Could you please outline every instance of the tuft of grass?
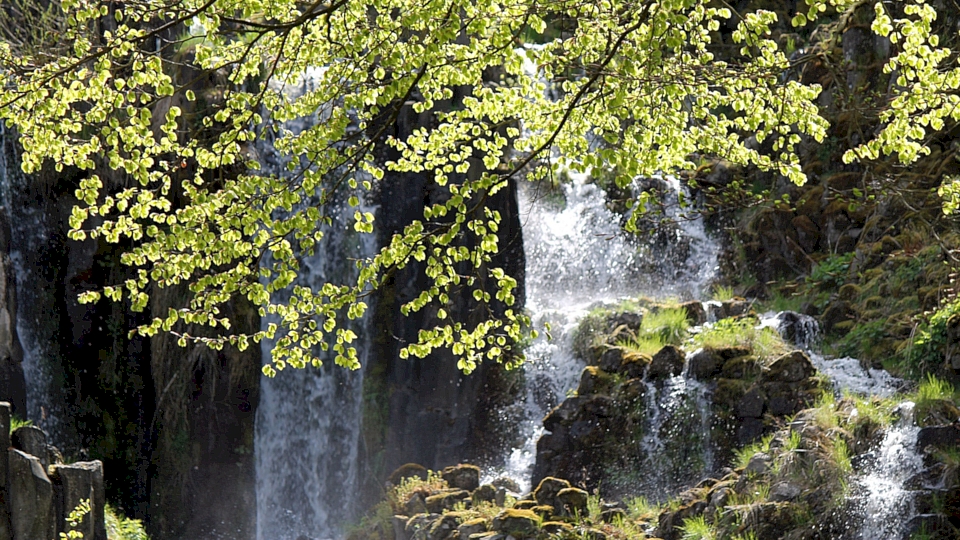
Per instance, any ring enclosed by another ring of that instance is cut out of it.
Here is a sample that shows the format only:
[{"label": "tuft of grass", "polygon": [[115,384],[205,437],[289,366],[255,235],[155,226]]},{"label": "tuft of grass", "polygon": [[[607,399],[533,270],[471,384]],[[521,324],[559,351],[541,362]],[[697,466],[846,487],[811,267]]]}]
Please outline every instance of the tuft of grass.
[{"label": "tuft of grass", "polygon": [[705,518],[701,515],[696,517],[684,519],[681,528],[681,536],[682,540],[719,540],[719,535],[712,525],[706,522]]},{"label": "tuft of grass", "polygon": [[105,519],[107,535],[108,540],[150,540],[141,521],[142,520],[127,518],[118,510],[108,503],[105,508]]},{"label": "tuft of grass", "polygon": [[759,357],[766,359],[771,359],[788,352],[793,349],[784,342],[774,330],[768,327],[758,328],[759,321],[751,317],[746,317],[738,319],[722,319],[694,337],[694,342],[701,347],[714,349],[736,346],[746,347],[750,349]]},{"label": "tuft of grass", "polygon": [[730,301],[734,299],[735,295],[733,287],[728,287],[720,285],[714,285],[712,295],[712,300],[721,302]]},{"label": "tuft of grass", "polygon": [[661,509],[659,505],[654,504],[644,497],[640,496],[626,500],[627,508],[627,515],[632,519],[645,520],[647,521],[655,519],[659,514]]},{"label": "tuft of grass", "polygon": [[34,424],[31,420],[25,420],[15,416],[12,416],[10,420],[10,432],[11,434],[17,429],[21,427],[30,426]]},{"label": "tuft of grass", "polygon": [[916,420],[922,425],[942,424],[956,421],[959,412],[956,406],[957,397],[956,390],[953,385],[928,373],[921,382],[915,394],[911,397],[915,403]]},{"label": "tuft of grass", "polygon": [[636,336],[628,338],[621,339],[616,342],[616,346],[619,347],[625,351],[638,353],[643,355],[652,356],[661,350],[667,344],[658,336]]},{"label": "tuft of grass", "polygon": [[736,468],[742,468],[746,467],[753,456],[759,453],[770,453],[770,445],[775,434],[768,434],[763,436],[760,440],[750,444],[742,448],[734,450],[734,464]]},{"label": "tuft of grass", "polygon": [[640,330],[640,336],[659,336],[662,341],[667,344],[679,345],[686,339],[689,327],[686,311],[682,308],[663,308],[656,311],[647,313],[642,320]]}]

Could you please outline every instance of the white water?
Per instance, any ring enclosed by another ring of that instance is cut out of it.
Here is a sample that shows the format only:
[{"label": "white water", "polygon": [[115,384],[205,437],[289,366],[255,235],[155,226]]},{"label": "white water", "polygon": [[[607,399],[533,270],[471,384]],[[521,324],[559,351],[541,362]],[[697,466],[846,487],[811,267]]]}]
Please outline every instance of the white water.
[{"label": "white water", "polygon": [[[707,237],[702,220],[686,220],[679,223],[682,237],[690,247],[679,260],[676,253],[665,255],[652,246],[630,238],[621,230],[621,217],[606,208],[604,192],[581,176],[574,176],[573,181],[562,186],[564,201],[557,203],[555,194],[550,200],[534,186],[526,186],[521,190],[520,203],[526,258],[527,307],[537,328],[550,323],[552,340],[543,334],[526,350],[527,360],[524,365],[526,388],[519,417],[523,443],[508,452],[503,466],[489,470],[490,478],[502,474],[515,478],[523,490],[528,490],[536,454],[536,442],[543,433],[541,422],[546,414],[576,388],[585,363],[573,353],[573,333],[582,317],[593,307],[643,293],[658,296],[679,294],[698,295],[716,272],[719,246]],[[665,396],[683,395],[685,382],[675,382]],[[676,269],[666,276],[650,272],[669,263]]]},{"label": "white water", "polygon": [[922,470],[923,462],[916,449],[917,436],[920,430],[914,423],[914,402],[902,402],[898,408],[900,417],[896,425],[888,429],[877,451],[876,460],[865,474],[858,478],[857,483],[861,493],[859,501],[864,521],[858,537],[862,540],[887,539],[901,538],[905,523],[915,514],[914,503],[914,493],[904,488],[905,482]]},{"label": "white water", "polygon": [[0,198],[10,229],[10,258],[15,276],[18,308],[16,314],[16,329],[23,352],[22,364],[26,388],[26,417],[47,431],[56,441],[59,437],[59,422],[51,398],[52,376],[47,362],[56,355],[51,349],[55,341],[55,335],[49,335],[50,323],[54,308],[38,296],[48,284],[45,278],[37,274],[40,269],[29,263],[27,254],[32,254],[33,260],[40,260],[39,254],[49,251],[50,230],[41,201],[30,197],[31,192],[38,193],[37,186],[31,187],[20,166],[19,148],[6,128],[0,122]]},{"label": "white water", "polygon": [[[318,356],[326,361],[321,368],[286,369],[273,378],[261,377],[261,394],[255,426],[255,452],[257,508],[257,539],[262,540],[326,540],[342,537],[342,527],[356,518],[358,513],[360,432],[362,425],[362,369],[352,372],[335,365],[331,356],[318,349]],[[315,255],[301,258],[300,274],[295,284],[319,290],[324,283],[348,284],[356,279],[354,260],[371,257],[377,249],[375,235],[358,233],[353,230],[353,208],[346,207],[347,194],[341,194],[332,227],[324,227],[325,237],[317,247]],[[370,352],[372,306],[368,306],[365,317],[347,324],[359,337],[354,343],[362,366],[367,366]],[[281,175],[284,164],[266,135],[258,147],[265,169]],[[295,133],[311,125],[309,119],[283,125]],[[307,76],[300,89],[290,89],[291,94],[309,91],[317,78]],[[262,341],[263,363],[269,362],[272,342]],[[275,320],[264,316],[262,327]],[[361,211],[376,212],[376,207],[364,207]],[[324,114],[321,109],[314,121]]]},{"label": "white water", "polygon": [[[917,449],[919,427],[915,425],[914,403],[906,401],[899,404],[896,412],[899,416],[896,424],[888,428],[874,455],[869,466],[855,477],[852,504],[863,521],[855,537],[860,540],[899,539],[904,531],[904,526],[915,513],[914,503],[915,493],[904,488],[905,483],[923,470],[923,460]],[[792,335],[797,345],[806,349],[815,367],[830,379],[837,394],[846,392],[869,396],[889,397],[903,390],[905,382],[883,370],[864,368],[858,359],[850,358],[829,359],[812,350],[820,341],[819,327],[815,319],[805,315],[784,312],[763,314],[760,325],[776,328],[782,335]]]}]

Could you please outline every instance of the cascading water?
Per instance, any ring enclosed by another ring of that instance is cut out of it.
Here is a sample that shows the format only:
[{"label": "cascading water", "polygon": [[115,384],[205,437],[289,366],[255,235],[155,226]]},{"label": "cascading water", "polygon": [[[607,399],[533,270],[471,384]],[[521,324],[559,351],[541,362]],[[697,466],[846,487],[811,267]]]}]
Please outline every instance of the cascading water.
[{"label": "cascading water", "polygon": [[[362,408],[363,370],[349,371],[337,366],[330,359],[320,368],[286,369],[272,378],[262,378],[255,430],[255,450],[257,486],[257,538],[261,540],[306,540],[338,538],[343,525],[355,518],[358,511],[359,455]],[[343,195],[338,207],[332,209],[333,225],[324,228],[325,237],[314,255],[302,259],[297,284],[319,290],[325,282],[346,283],[357,276],[354,261],[374,256],[377,248],[374,235],[356,233],[352,226],[354,208],[346,208],[347,195]],[[361,365],[367,365],[371,332],[369,309],[363,318],[346,323],[360,338],[354,342]],[[282,175],[282,163],[265,136],[259,149],[267,170]],[[269,362],[273,342],[261,342],[264,362]],[[314,78],[307,76],[302,91],[306,91]],[[264,327],[275,320],[265,316],[261,322]],[[288,125],[288,129],[303,129],[306,125]],[[359,210],[373,212],[376,208],[368,207]]]},{"label": "cascading water", "polygon": [[901,538],[907,518],[915,516],[914,492],[905,488],[905,483],[923,469],[923,461],[916,449],[918,429],[914,421],[914,403],[908,401],[900,404],[898,408],[899,418],[896,424],[888,429],[876,453],[876,459],[866,472],[856,480],[860,493],[858,501],[864,520],[858,538],[864,540]]},{"label": "cascading water", "polygon": [[[896,411],[898,418],[895,424],[887,429],[868,466],[855,477],[851,503],[856,512],[863,520],[858,532],[851,531],[857,540],[871,540],[900,538],[910,517],[915,515],[914,492],[905,487],[906,483],[923,470],[923,460],[917,449],[917,437],[920,430],[914,420],[914,403],[906,401],[899,404]],[[856,358],[828,359],[812,349],[820,342],[819,324],[811,317],[793,312],[765,313],[761,319],[761,325],[776,328],[784,338],[805,349],[818,371],[827,375],[838,394],[845,392],[869,396],[890,397],[903,390],[906,383],[883,370],[864,368]]]},{"label": "cascading water", "polygon": [[[574,389],[585,364],[573,352],[573,333],[582,317],[595,307],[622,297],[646,293],[657,296],[680,294],[697,295],[716,273],[719,247],[705,234],[703,221],[698,219],[678,221],[679,235],[688,247],[681,254],[664,255],[656,246],[631,241],[623,232],[620,225],[621,217],[607,209],[603,190],[575,174],[571,182],[563,185],[562,202],[554,196],[542,197],[535,186],[525,186],[520,201],[527,265],[526,269],[527,307],[535,324],[540,328],[547,322],[551,327],[552,340],[542,335],[526,351],[527,360],[524,365],[526,390],[520,415],[522,443],[511,450],[502,469],[494,469],[491,474],[506,474],[517,480],[524,490],[528,489],[536,454],[536,442],[543,433],[541,422],[546,413],[564,399],[566,393]],[[664,406],[670,406],[667,402],[689,394],[685,379],[680,376],[663,395]],[[663,265],[668,258],[673,269],[666,277],[653,274],[650,268]]]},{"label": "cascading water", "polygon": [[44,272],[52,270],[53,261],[43,260],[51,251],[51,232],[55,226],[50,221],[50,214],[44,207],[39,187],[30,183],[21,170],[19,148],[15,137],[0,123],[0,197],[10,228],[10,258],[15,276],[18,305],[16,316],[16,328],[23,351],[22,364],[26,388],[27,418],[44,428],[57,442],[61,436],[57,409],[51,398],[52,373],[49,362],[57,357],[56,338],[58,316],[54,304],[50,299],[52,283]]}]

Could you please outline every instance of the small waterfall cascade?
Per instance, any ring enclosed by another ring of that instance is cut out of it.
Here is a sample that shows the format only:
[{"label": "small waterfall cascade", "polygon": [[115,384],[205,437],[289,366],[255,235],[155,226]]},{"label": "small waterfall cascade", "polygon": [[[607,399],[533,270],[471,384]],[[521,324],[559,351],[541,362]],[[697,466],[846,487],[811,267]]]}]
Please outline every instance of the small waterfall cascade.
[{"label": "small waterfall cascade", "polygon": [[15,276],[18,308],[16,314],[16,329],[23,352],[22,364],[26,388],[27,418],[47,431],[56,442],[60,436],[57,408],[52,399],[52,367],[47,363],[58,355],[56,348],[57,317],[55,305],[48,299],[52,294],[49,277],[43,273],[52,270],[53,261],[43,260],[50,254],[52,234],[54,227],[40,197],[41,190],[26,177],[20,166],[20,150],[14,135],[0,122],[0,202],[10,227],[10,258]]},{"label": "small waterfall cascade", "polygon": [[[562,185],[562,201],[557,201],[555,195],[543,196],[534,185],[524,186],[519,197],[527,264],[526,273],[527,307],[537,328],[550,324],[550,336],[542,335],[526,350],[527,360],[523,366],[527,391],[516,415],[520,425],[520,443],[509,451],[502,467],[491,467],[491,475],[503,474],[516,479],[524,491],[528,490],[536,455],[536,442],[543,433],[542,418],[576,388],[585,363],[573,353],[573,336],[580,320],[592,309],[628,296],[645,293],[660,297],[680,293],[697,295],[716,272],[719,246],[706,236],[702,221],[682,221],[679,236],[697,249],[686,251],[669,287],[652,269],[652,261],[662,261],[655,245],[639,243],[621,230],[621,216],[606,208],[604,192],[583,175],[572,175],[572,182]],[[660,391],[662,406],[677,408],[693,381],[677,377]]]},{"label": "small waterfall cascade", "polygon": [[[910,517],[915,516],[914,500],[916,492],[906,488],[908,481],[923,471],[923,460],[917,449],[917,439],[920,429],[915,423],[913,402],[905,401],[899,404],[895,412],[898,418],[895,424],[887,429],[869,464],[856,478],[851,503],[863,521],[854,538],[864,540],[900,538]],[[848,392],[862,395],[888,397],[896,394],[904,389],[905,382],[882,370],[863,367],[859,360],[848,357],[829,359],[814,351],[820,341],[819,325],[814,318],[793,312],[765,313],[761,319],[761,325],[776,328],[785,339],[806,350],[817,370],[827,375],[832,382],[836,393]]]},{"label": "small waterfall cascade", "polygon": [[645,421],[639,454],[643,460],[640,465],[644,473],[638,485],[630,486],[632,492],[642,494],[652,501],[661,502],[702,477],[702,473],[714,470],[714,455],[710,439],[711,410],[708,386],[688,376],[689,353],[682,373],[668,378],[659,386],[644,376],[645,396]]},{"label": "small waterfall cascade", "polygon": [[[261,540],[327,540],[342,537],[341,528],[358,515],[359,465],[363,370],[350,371],[335,365],[331,358],[319,368],[285,369],[273,378],[261,378],[261,394],[255,425],[255,447],[257,510],[257,538]],[[352,226],[353,208],[346,203],[349,194],[340,194],[333,210],[333,225],[324,228],[325,237],[313,255],[302,259],[297,284],[319,290],[325,282],[346,283],[357,277],[354,261],[374,256],[377,249],[375,235],[356,233]],[[371,305],[364,317],[346,324],[359,336],[355,343],[361,365],[368,365],[371,334]],[[258,148],[265,171],[283,175],[284,165],[267,137],[263,137]],[[269,362],[273,342],[261,342],[264,362]],[[298,131],[308,126],[308,121],[284,124],[285,128]],[[304,78],[301,91],[306,91],[317,79],[309,73]],[[375,208],[361,203],[361,211],[375,212]],[[264,328],[272,321],[268,316],[261,321]],[[363,201],[364,193],[357,192],[358,197]]]},{"label": "small waterfall cascade", "polygon": [[919,430],[914,421],[914,403],[907,401],[898,406],[899,420],[885,434],[876,452],[876,459],[868,469],[856,482],[861,493],[858,500],[864,520],[858,539],[865,540],[901,537],[908,518],[915,515],[914,500],[915,493],[905,488],[906,482],[923,470],[923,461],[916,449],[917,437]]}]

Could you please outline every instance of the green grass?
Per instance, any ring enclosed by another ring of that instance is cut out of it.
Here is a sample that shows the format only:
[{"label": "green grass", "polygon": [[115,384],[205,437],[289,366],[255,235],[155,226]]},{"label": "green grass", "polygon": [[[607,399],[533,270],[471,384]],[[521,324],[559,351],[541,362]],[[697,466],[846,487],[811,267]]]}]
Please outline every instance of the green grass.
[{"label": "green grass", "polygon": [[126,518],[116,509],[107,503],[105,510],[105,520],[108,540],[149,540],[149,537],[145,531],[141,520]]},{"label": "green grass", "polygon": [[711,328],[705,330],[694,337],[694,342],[701,347],[717,349],[738,346],[749,348],[758,358],[771,359],[790,351],[791,347],[785,343],[773,329],[765,327],[757,329],[758,321],[750,316],[738,319],[723,319],[714,324]]},{"label": "green grass", "polygon": [[652,356],[661,350],[666,344],[660,336],[654,335],[652,336],[634,337],[618,340],[615,345],[626,351],[633,352],[649,356]]},{"label": "green grass", "polygon": [[703,515],[684,519],[681,528],[681,536],[682,540],[719,540],[719,535],[715,528],[706,521]]},{"label": "green grass", "polygon": [[663,308],[656,311],[647,313],[642,320],[640,330],[640,336],[659,336],[665,344],[679,345],[686,339],[689,327],[686,311],[682,308]]},{"label": "green grass", "polygon": [[958,412],[956,407],[957,393],[953,385],[928,373],[925,378],[921,381],[915,394],[909,396],[916,404],[915,410],[917,422],[923,425],[941,424],[956,421]]},{"label": "green grass", "polygon": [[31,420],[25,420],[15,416],[12,416],[10,420],[10,432],[11,434],[17,429],[21,427],[30,426],[34,424]]},{"label": "green grass", "polygon": [[745,468],[752,457],[758,453],[769,453],[770,447],[774,434],[769,434],[764,436],[759,440],[744,447],[734,450],[734,466],[737,468]]},{"label": "green grass", "polygon": [[712,300],[721,302],[730,301],[734,299],[735,295],[733,287],[728,287],[720,285],[715,285],[713,289],[712,296]]}]

